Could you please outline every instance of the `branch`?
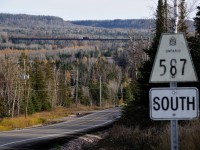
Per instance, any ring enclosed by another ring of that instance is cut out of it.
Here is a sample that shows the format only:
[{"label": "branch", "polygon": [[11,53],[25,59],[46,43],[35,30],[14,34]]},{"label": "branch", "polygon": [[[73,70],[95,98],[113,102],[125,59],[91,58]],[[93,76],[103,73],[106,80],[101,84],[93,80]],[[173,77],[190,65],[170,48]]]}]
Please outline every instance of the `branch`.
[{"label": "branch", "polygon": [[187,9],[186,14],[186,16],[189,20],[189,15],[196,10],[197,4],[198,2],[199,4],[200,0],[193,0],[193,1],[189,3],[189,2],[186,3],[190,6],[187,8],[185,9]]}]

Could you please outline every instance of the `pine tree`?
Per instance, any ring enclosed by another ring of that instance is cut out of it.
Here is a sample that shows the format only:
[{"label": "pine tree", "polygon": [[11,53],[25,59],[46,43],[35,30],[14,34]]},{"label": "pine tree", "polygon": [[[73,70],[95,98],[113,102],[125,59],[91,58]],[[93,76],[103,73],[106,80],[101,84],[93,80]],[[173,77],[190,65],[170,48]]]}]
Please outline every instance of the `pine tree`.
[{"label": "pine tree", "polygon": [[179,6],[179,17],[178,28],[178,32],[180,32],[185,33],[186,37],[188,34],[188,30],[187,32],[188,28],[188,27],[186,23],[186,9],[185,5],[186,7],[185,0],[181,0]]},{"label": "pine tree", "polygon": [[151,46],[150,50],[146,51],[150,58],[150,61],[154,60],[155,55],[157,50],[158,45],[160,40],[161,34],[165,32],[165,8],[163,2],[163,0],[158,0],[158,5],[156,13],[156,31],[155,36],[153,40],[152,46]]},{"label": "pine tree", "polygon": [[130,85],[129,85],[123,89],[123,98],[126,103],[127,104],[128,104],[134,99],[133,94],[133,92],[131,91],[133,91]]},{"label": "pine tree", "polygon": [[194,23],[196,30],[196,35],[199,39],[200,35],[200,6],[198,6],[197,9],[196,17],[194,19]]},{"label": "pine tree", "polygon": [[[195,36],[196,37],[192,37],[188,38],[188,40],[189,46],[193,61],[195,68],[198,78],[199,80],[200,78],[200,62],[199,64],[200,56],[200,6],[198,6],[197,9],[196,17],[194,19],[194,24],[196,29]],[[197,87],[200,91],[200,84],[198,83],[193,84],[195,85],[189,85],[192,86]]]},{"label": "pine tree", "polygon": [[45,68],[44,70],[45,74],[45,78],[47,89],[47,94],[50,101],[51,99],[51,106],[53,109],[56,105],[55,99],[56,95],[55,97],[55,92],[51,92],[54,91],[55,91],[55,87],[53,86],[55,86],[54,79],[54,63],[53,63],[49,60],[48,59],[46,65],[45,63]]},{"label": "pine tree", "polygon": [[168,30],[168,5],[167,0],[165,0],[164,3],[164,10],[165,24],[165,31],[167,34]]},{"label": "pine tree", "polygon": [[34,100],[33,104],[35,104],[35,110],[42,111],[46,110],[50,110],[51,107],[47,94],[45,81],[45,77],[42,66],[43,66],[42,62],[36,59],[34,62],[31,74],[31,78],[32,84],[33,93],[32,100]]}]

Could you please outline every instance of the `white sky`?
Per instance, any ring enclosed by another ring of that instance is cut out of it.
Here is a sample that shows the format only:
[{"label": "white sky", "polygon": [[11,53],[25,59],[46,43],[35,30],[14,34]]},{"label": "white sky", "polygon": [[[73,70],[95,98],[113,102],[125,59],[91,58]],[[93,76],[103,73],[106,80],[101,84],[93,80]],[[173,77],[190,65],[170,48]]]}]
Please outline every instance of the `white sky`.
[{"label": "white sky", "polygon": [[[21,14],[44,15],[48,15],[61,17],[65,20],[100,20],[121,19],[139,19],[137,18],[143,19],[152,18],[157,4],[156,4],[158,0],[0,0],[0,13],[8,13]],[[196,12],[194,11],[189,17],[190,19],[194,17]],[[189,6],[194,0],[185,0],[190,3]],[[198,1],[200,0],[195,0]]]}]

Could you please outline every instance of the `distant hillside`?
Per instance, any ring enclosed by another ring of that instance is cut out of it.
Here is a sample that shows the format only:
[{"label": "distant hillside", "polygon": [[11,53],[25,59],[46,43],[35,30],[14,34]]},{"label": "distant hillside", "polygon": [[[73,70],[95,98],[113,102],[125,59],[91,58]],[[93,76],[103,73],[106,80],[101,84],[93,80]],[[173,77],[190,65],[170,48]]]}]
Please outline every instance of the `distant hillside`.
[{"label": "distant hillside", "polygon": [[[49,27],[53,27],[60,28],[72,26],[81,26],[96,27],[112,29],[116,28],[127,29],[131,29],[140,30],[151,28],[155,26],[155,21],[152,19],[135,19],[119,20],[121,19],[113,20],[91,20],[69,21],[65,21],[61,18],[53,16],[38,16],[34,15],[18,14],[10,14],[0,13],[0,26],[15,27],[26,28],[45,27],[45,28]],[[189,20],[191,21],[188,21],[189,31],[193,32],[195,28],[194,29],[193,21]]]},{"label": "distant hillside", "polygon": [[8,14],[0,13],[0,26],[18,27],[30,28],[35,27],[63,27],[67,25],[70,25],[70,23],[65,21],[61,18],[52,16],[37,16],[33,15],[19,14]]},{"label": "distant hillside", "polygon": [[139,30],[143,29],[147,29],[151,26],[154,26],[154,20],[150,19],[134,19],[122,20],[119,19],[115,20],[97,20],[99,21],[94,20],[78,21],[72,21],[70,22],[77,25],[88,26],[96,27],[111,28],[124,28],[128,29],[126,28],[141,29]]},{"label": "distant hillside", "polygon": [[7,37],[57,37],[62,38],[66,37],[71,38],[82,38],[86,36],[88,37],[95,38],[115,38],[113,37],[120,38],[124,38],[128,37],[128,30],[126,29],[119,29],[101,28],[86,26],[78,25],[74,24],[69,21],[65,21],[61,18],[52,16],[40,16],[21,14],[8,14],[0,13],[0,38],[2,34],[3,35],[7,35]]},{"label": "distant hillside", "polygon": [[[155,27],[155,21],[152,19],[143,19],[113,20],[103,20],[95,21],[97,20],[77,21],[65,21],[61,18],[53,16],[40,16],[21,14],[8,14],[0,13],[0,33],[7,34],[8,36],[27,37],[72,37],[70,38],[79,37],[81,38],[85,36],[96,38],[98,37],[105,38],[127,38],[130,30],[134,30],[134,34],[135,33],[146,36],[147,34],[147,29]],[[193,25],[193,21],[188,21],[189,28],[189,32],[194,32],[195,29]]]},{"label": "distant hillside", "polygon": [[[151,28],[155,26],[155,21],[152,19],[135,19],[121,20],[117,19],[119,20],[98,20],[100,21],[95,20],[77,21],[72,21],[70,22],[77,25],[86,26],[98,27],[107,28],[111,28],[109,29],[116,28],[131,29],[135,29],[139,30],[144,29],[149,29],[150,26]],[[192,32],[195,30],[193,23],[193,21],[189,20],[186,22],[188,23],[189,31]]]}]

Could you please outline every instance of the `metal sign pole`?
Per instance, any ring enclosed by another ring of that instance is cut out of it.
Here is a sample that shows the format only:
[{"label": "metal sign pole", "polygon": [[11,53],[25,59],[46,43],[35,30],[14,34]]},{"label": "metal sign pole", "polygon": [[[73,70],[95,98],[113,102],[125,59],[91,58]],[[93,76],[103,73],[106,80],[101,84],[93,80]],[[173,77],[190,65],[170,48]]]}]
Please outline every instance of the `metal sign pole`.
[{"label": "metal sign pole", "polygon": [[[171,120],[171,150],[177,150],[179,149],[178,142],[178,120]],[[174,0],[174,33],[177,33],[178,23],[178,0]],[[177,82],[170,82],[170,88],[176,88],[177,86]]]},{"label": "metal sign pole", "polygon": [[179,149],[178,140],[178,120],[171,120],[171,150],[178,150]]},{"label": "metal sign pole", "polygon": [[[178,120],[171,120],[170,124],[171,122],[171,150],[178,150],[179,149],[178,142]],[[170,88],[172,88],[172,89],[177,87],[177,82],[170,82]]]}]

